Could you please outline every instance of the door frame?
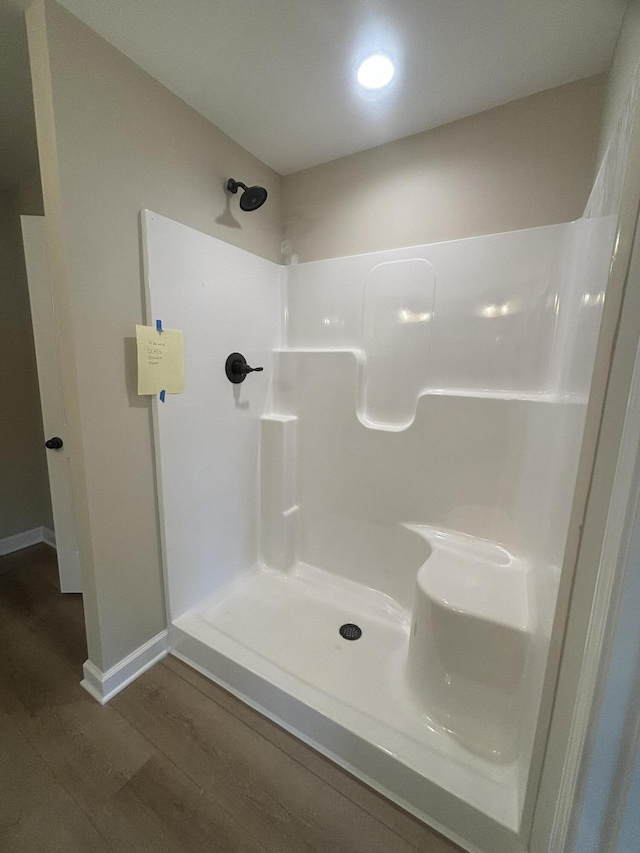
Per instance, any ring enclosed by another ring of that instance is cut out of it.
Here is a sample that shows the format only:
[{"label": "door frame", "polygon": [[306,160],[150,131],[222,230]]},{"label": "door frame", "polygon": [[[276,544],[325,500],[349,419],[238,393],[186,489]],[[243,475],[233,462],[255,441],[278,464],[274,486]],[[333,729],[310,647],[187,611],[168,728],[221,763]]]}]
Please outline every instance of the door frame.
[{"label": "door frame", "polygon": [[637,222],[640,200],[640,103],[634,103],[631,134],[616,235],[605,300],[568,537],[532,764],[525,801],[521,835],[530,853],[560,853],[566,849],[576,811],[579,773],[585,751],[592,735],[592,721],[602,687],[601,663],[608,653],[608,618],[615,604],[615,592],[625,568],[626,513],[633,497],[633,473],[640,434],[640,371],[635,371],[640,345],[640,227]]}]

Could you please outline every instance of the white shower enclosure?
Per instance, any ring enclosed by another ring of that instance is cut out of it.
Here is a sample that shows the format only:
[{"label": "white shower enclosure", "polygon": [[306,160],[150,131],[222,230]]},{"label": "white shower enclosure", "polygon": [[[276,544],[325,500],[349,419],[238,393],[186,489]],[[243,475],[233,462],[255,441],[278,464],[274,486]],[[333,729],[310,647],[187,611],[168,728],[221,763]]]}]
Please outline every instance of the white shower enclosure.
[{"label": "white shower enclosure", "polygon": [[[603,301],[615,231],[615,215],[532,229],[289,266],[278,265],[148,211],[143,214],[149,322],[185,330],[186,390],[154,405],[168,615],[172,652],[470,850],[510,853],[524,849],[519,835]],[[225,360],[234,351],[265,370],[233,385],[225,374]],[[361,638],[348,641],[339,632],[344,624],[357,624]]]}]

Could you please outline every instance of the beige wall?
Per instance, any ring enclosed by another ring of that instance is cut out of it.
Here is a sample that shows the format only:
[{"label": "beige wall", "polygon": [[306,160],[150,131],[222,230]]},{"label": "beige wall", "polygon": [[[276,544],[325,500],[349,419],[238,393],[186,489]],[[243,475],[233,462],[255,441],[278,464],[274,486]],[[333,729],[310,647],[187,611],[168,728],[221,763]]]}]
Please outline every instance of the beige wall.
[{"label": "beige wall", "polygon": [[296,254],[303,261],[382,250],[568,221],[581,216],[593,182],[604,90],[604,75],[600,75],[537,94],[426,132],[287,176],[283,180],[284,233],[289,254]]},{"label": "beige wall", "polygon": [[635,71],[640,61],[640,0],[631,0],[628,6],[615,50],[612,64],[607,76],[606,89],[599,149],[599,162],[604,155],[608,143],[624,105],[625,99]]},{"label": "beige wall", "polygon": [[16,206],[20,215],[44,216],[44,206],[42,194],[42,187],[39,172],[29,180],[24,180],[12,190]]},{"label": "beige wall", "polygon": [[17,191],[0,192],[0,367],[1,371],[0,432],[0,539],[44,525],[52,528],[52,521],[32,327],[19,216],[22,210]]},{"label": "beige wall", "polygon": [[[165,627],[152,435],[150,398],[135,395],[133,324],[143,321],[139,212],[145,207],[273,260],[279,260],[281,238],[280,177],[248,153],[58,5],[47,0],[30,7],[27,16],[42,175],[55,290],[66,332],[63,380],[72,415],[71,434],[74,494],[77,504],[90,658],[99,669],[106,670]],[[239,212],[236,198],[228,211],[223,185],[229,176],[266,186],[270,195],[264,208],[249,214]]]}]

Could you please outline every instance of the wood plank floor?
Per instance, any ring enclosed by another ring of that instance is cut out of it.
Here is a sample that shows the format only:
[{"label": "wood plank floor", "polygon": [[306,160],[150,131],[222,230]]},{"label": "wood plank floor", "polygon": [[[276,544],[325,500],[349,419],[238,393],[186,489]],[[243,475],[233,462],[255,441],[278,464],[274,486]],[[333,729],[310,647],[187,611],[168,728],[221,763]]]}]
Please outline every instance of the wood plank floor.
[{"label": "wood plank floor", "polygon": [[100,707],[79,685],[86,652],[81,596],[59,593],[54,551],[43,544],[0,558],[0,850],[9,853],[233,853],[455,853],[459,849],[251,709],[173,657],[153,667],[105,707]]}]

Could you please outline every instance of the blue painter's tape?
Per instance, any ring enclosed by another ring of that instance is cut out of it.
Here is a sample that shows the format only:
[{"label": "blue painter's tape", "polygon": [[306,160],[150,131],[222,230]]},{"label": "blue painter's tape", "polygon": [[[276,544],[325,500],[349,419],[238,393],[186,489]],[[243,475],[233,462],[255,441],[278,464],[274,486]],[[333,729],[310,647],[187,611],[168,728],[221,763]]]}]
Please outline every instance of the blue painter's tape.
[{"label": "blue painter's tape", "polygon": [[158,333],[163,333],[162,322],[161,320],[156,320],[156,329]]},{"label": "blue painter's tape", "polygon": [[164,403],[165,401],[165,397],[166,391],[164,390],[162,390],[159,395],[160,399],[160,401]]}]

